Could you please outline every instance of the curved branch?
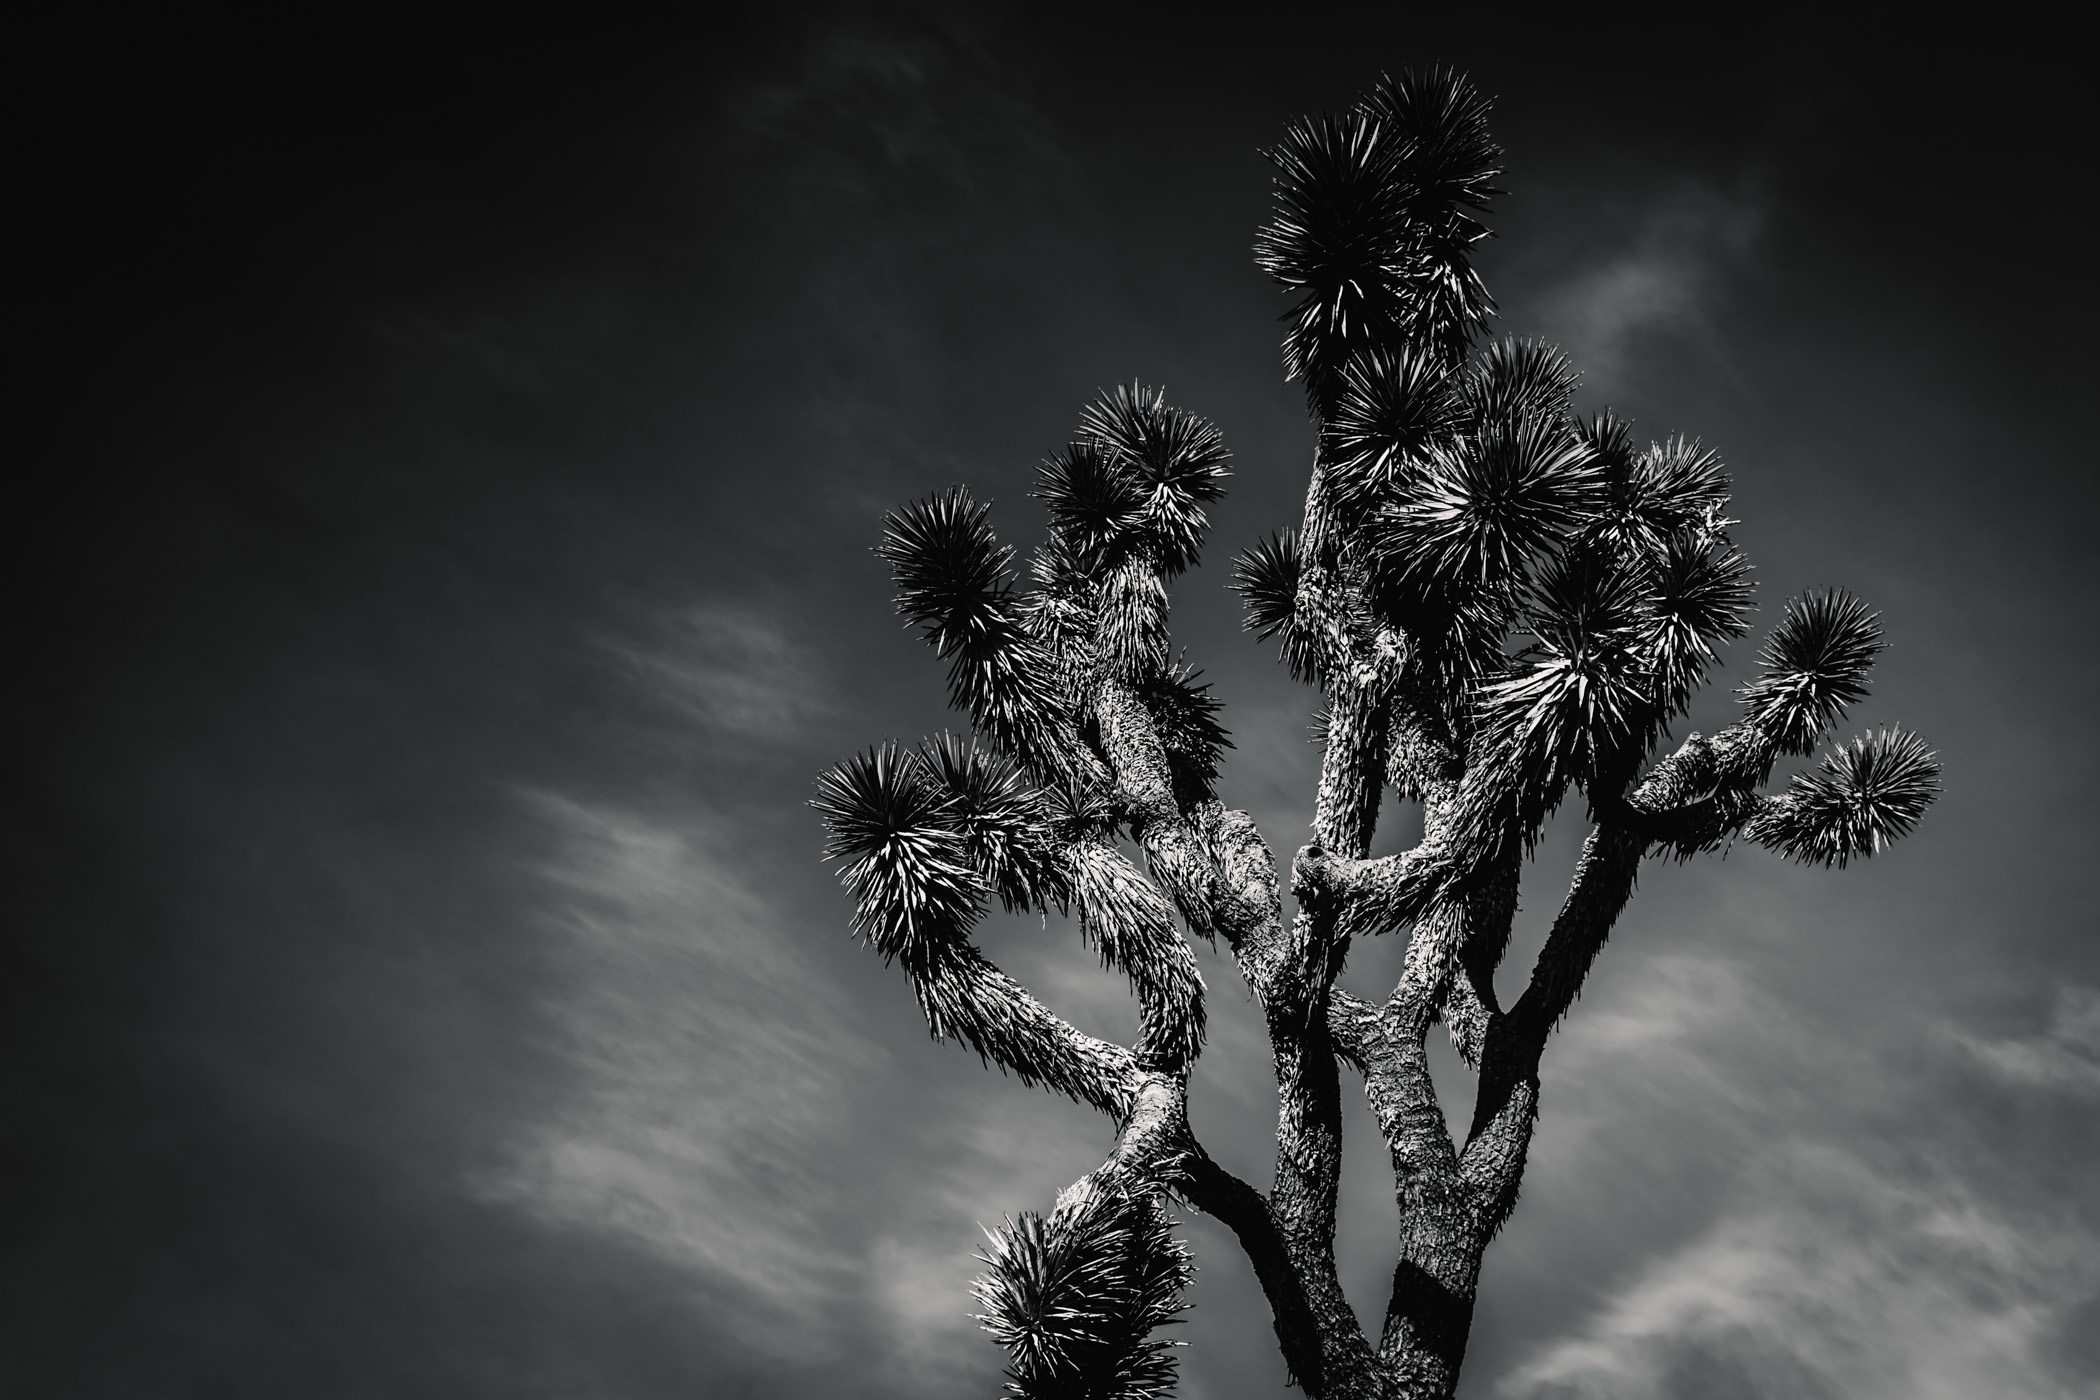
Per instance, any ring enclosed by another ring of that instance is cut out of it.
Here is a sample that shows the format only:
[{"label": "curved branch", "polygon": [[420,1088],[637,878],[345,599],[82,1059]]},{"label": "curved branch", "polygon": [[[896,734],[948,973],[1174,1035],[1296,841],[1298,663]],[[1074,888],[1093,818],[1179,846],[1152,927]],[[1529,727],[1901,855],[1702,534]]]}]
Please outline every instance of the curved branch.
[{"label": "curved branch", "polygon": [[1294,866],[1294,894],[1332,911],[1338,932],[1344,937],[1370,936],[1386,932],[1416,920],[1450,893],[1463,872],[1448,840],[1427,839],[1408,851],[1374,859],[1349,859],[1334,856],[1319,846],[1303,847]]},{"label": "curved branch", "polygon": [[1103,746],[1114,774],[1117,790],[1132,818],[1134,835],[1145,849],[1153,871],[1192,930],[1207,937],[1216,930],[1212,909],[1215,880],[1210,857],[1176,800],[1164,746],[1149,713],[1134,691],[1119,681],[1104,682],[1094,705]]},{"label": "curved branch", "polygon": [[1040,1083],[1121,1120],[1131,1113],[1139,1070],[1137,1058],[1126,1048],[1085,1035],[1044,1006],[965,940],[908,952],[902,957],[934,1037],[960,1039],[986,1059],[1011,1071],[1026,1084]]},{"label": "curved branch", "polygon": [[1158,888],[1103,839],[1073,841],[1064,851],[1063,864],[1084,932],[1096,945],[1106,963],[1124,969],[1142,1007],[1141,1058],[1149,1068],[1173,1072],[1186,1069],[1199,1054],[1205,1026],[1204,986],[1191,948],[1175,927],[1172,908]]},{"label": "curved branch", "polygon": [[1310,1396],[1324,1395],[1326,1388],[1320,1322],[1309,1301],[1285,1240],[1267,1201],[1256,1190],[1213,1161],[1199,1146],[1188,1162],[1180,1191],[1189,1204],[1225,1224],[1234,1233],[1247,1257],[1271,1307],[1273,1325],[1290,1378]]}]

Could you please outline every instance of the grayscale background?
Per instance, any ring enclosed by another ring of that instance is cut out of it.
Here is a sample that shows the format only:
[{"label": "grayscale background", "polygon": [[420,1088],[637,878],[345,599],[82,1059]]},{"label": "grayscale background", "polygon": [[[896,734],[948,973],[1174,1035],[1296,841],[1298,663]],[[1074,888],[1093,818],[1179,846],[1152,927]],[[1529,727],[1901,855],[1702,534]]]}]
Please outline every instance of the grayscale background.
[{"label": "grayscale background", "polygon": [[[2100,895],[2096,883],[2093,127],[2082,45],[2006,8],[1885,20],[1754,7],[1687,24],[1491,7],[1222,10],[936,4],[651,22],[373,9],[43,21],[15,32],[9,618],[5,936],[0,938],[0,1391],[19,1397],[990,1397],[1002,1358],[967,1317],[979,1223],[1042,1207],[1107,1149],[1109,1124],[928,1041],[904,980],[855,943],[807,801],[818,769],[867,743],[947,726],[939,663],[898,626],[872,544],[890,504],[967,481],[1018,546],[1040,538],[1029,477],[1099,388],[1139,378],[1221,425],[1235,460],[1207,566],[1177,586],[1177,636],[1222,694],[1237,744],[1223,787],[1288,852],[1311,815],[1313,700],[1239,627],[1225,563],[1296,514],[1312,444],[1278,357],[1282,303],[1248,255],[1268,198],[1262,147],[1294,112],[1348,103],[1385,67],[1448,59],[1493,91],[1509,174],[1482,264],[1508,332],[1552,338],[1587,372],[1579,399],[1723,451],[1768,626],[1793,592],[1844,583],[1883,609],[1891,649],[1851,729],[1900,720],[1939,747],[1947,792],[1916,837],[1861,869],[1807,872],[1750,847],[1682,867],[1656,862],[1547,1065],[1528,1191],[1488,1262],[1464,1394],[1477,1400],[1801,1397],[2070,1400],[2100,1385]],[[1227,1235],[1199,1217],[1182,1394],[1195,1400],[1277,1396],[1283,1375],[1257,1288]],[[1272,1095],[1259,1023],[1227,958],[1204,953],[1215,1027],[1192,1116],[1216,1157],[1265,1184]],[[1127,1035],[1135,1014],[1067,928],[1009,920],[986,931],[991,953],[1084,1028]],[[1356,1111],[1342,1215],[1344,1277],[1361,1309],[1382,1309],[1391,1196],[1368,1113]],[[1519,924],[1518,974],[1573,860],[1573,816],[1550,831]],[[1392,943],[1361,948],[1347,984],[1370,992],[1398,971]],[[1725,686],[1703,697],[1694,724],[1726,722]]]}]

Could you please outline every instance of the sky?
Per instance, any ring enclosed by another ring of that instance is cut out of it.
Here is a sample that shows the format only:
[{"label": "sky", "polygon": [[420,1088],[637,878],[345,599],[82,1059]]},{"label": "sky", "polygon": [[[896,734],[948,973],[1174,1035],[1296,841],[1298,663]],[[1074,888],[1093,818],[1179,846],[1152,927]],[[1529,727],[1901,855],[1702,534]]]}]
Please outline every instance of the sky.
[{"label": "sky", "polygon": [[[1042,538],[1028,482],[1099,390],[1138,379],[1219,424],[1235,459],[1206,566],[1176,585],[1176,639],[1218,688],[1236,744],[1222,787],[1288,853],[1311,817],[1314,702],[1239,625],[1229,558],[1297,513],[1312,442],[1278,355],[1282,301],[1250,261],[1269,186],[1260,150],[1294,113],[1348,104],[1383,68],[1449,60],[1492,91],[1508,169],[1482,265],[1508,333],[1557,342],[1586,372],[1577,403],[1704,439],[1729,462],[1766,626],[1799,591],[1844,584],[1882,610],[1890,647],[1848,732],[1900,721],[1942,754],[1946,793],[1911,840],[1843,873],[1800,869],[1752,847],[1678,866],[1656,861],[1545,1064],[1541,1121],[1518,1213],[1488,1254],[1463,1396],[1470,1400],[2092,1395],[2100,1366],[2100,972],[2093,729],[2091,128],[2069,39],[2005,10],[1852,19],[1841,7],[1676,21],[1301,5],[1244,27],[1211,10],[923,4],[636,20],[364,9],[278,18],[83,14],[23,32],[14,504],[0,1147],[13,1204],[0,1229],[0,1392],[32,1396],[741,1397],[991,1395],[1002,1357],[967,1316],[980,1225],[1047,1204],[1111,1145],[1107,1122],[928,1040],[904,979],[855,942],[807,800],[822,767],[872,742],[950,728],[937,661],[897,622],[873,543],[889,506],[966,482],[1018,547]],[[1181,1394],[1194,1400],[1274,1396],[1284,1381],[1258,1290],[1227,1234],[1198,1216]],[[1203,952],[1213,1027],[1191,1114],[1213,1156],[1264,1185],[1274,1104],[1259,1019],[1227,958]],[[1128,1037],[1136,1013],[1067,926],[987,925],[990,954],[1086,1030]],[[1375,1322],[1391,1266],[1391,1189],[1369,1115],[1352,1098],[1339,1253],[1352,1302]],[[1510,979],[1542,938],[1582,834],[1570,814],[1527,873]],[[1694,728],[1727,724],[1755,637],[1695,705]],[[1343,984],[1376,995],[1398,973],[1395,939],[1359,949]],[[1462,1114],[1462,1068],[1440,1050],[1439,1087]]]}]

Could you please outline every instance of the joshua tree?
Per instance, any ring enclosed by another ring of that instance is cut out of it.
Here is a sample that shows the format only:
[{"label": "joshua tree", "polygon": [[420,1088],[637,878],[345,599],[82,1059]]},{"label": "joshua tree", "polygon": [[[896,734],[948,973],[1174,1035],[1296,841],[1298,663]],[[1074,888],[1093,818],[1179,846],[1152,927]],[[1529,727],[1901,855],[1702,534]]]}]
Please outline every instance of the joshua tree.
[{"label": "joshua tree", "polygon": [[[1515,1204],[1538,1106],[1541,1061],[1651,854],[1687,858],[1740,836],[1795,859],[1840,867],[1910,830],[1937,790],[1938,764],[1918,737],[1893,729],[1856,739],[1767,795],[1777,758],[1805,755],[1864,693],[1880,630],[1867,607],[1841,591],[1793,600],[1762,648],[1738,724],[1664,744],[1723,641],[1744,632],[1749,566],[1728,539],[1727,479],[1715,455],[1680,437],[1637,450],[1622,420],[1572,413],[1573,369],[1553,349],[1483,336],[1494,306],[1469,261],[1498,169],[1483,99],[1464,76],[1436,69],[1384,80],[1350,111],[1297,120],[1274,150],[1276,211],[1255,242],[1257,263],[1293,295],[1283,362],[1305,390],[1317,442],[1301,525],[1242,554],[1235,572],[1250,631],[1279,639],[1283,663],[1325,697],[1313,835],[1289,866],[1295,915],[1285,918],[1276,859],[1252,820],[1212,795],[1225,735],[1217,702],[1169,648],[1168,584],[1195,564],[1228,457],[1213,425],[1136,386],[1101,398],[1039,472],[1051,530],[1022,587],[980,504],[961,488],[895,510],[878,547],[978,738],[876,748],[823,775],[816,800],[867,942],[908,974],[933,1034],[1112,1117],[1119,1137],[1107,1161],[1062,1192],[1048,1217],[1025,1214],[992,1234],[976,1293],[1018,1396],[1145,1397],[1172,1389],[1172,1350],[1152,1334],[1178,1312],[1189,1256],[1170,1234],[1170,1197],[1231,1228],[1265,1291],[1288,1372],[1310,1396],[1450,1397],[1461,1371],[1483,1252]],[[1280,1101],[1272,1186],[1265,1194],[1212,1160],[1187,1119],[1187,1085],[1204,1038],[1204,990],[1191,940],[1223,938],[1265,1016]],[[1104,963],[1125,974],[1141,1008],[1135,1046],[1082,1035],[985,960],[970,935],[994,899],[1008,910],[1071,913]],[[1338,1286],[1334,1247],[1344,1076],[1359,1078],[1389,1150],[1397,1201],[1397,1261],[1381,1334],[1367,1337]],[[1524,992],[1504,1007],[1493,980],[1510,938],[1520,870],[1550,813],[1579,793],[1591,830]],[[1462,1141],[1449,1133],[1424,1056],[1433,1023],[1477,1072],[1477,1097]],[[1380,1005],[1335,986],[1354,941],[1407,933],[1404,974]],[[1388,788],[1421,805],[1424,836],[1411,851],[1372,859],[1373,827]]]}]

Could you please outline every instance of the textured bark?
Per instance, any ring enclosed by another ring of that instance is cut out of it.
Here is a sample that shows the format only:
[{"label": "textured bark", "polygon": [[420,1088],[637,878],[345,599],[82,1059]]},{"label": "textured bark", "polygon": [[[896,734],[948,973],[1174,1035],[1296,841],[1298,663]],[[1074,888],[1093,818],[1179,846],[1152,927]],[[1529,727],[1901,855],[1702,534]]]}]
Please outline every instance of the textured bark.
[{"label": "textured bark", "polygon": [[[1905,832],[1930,799],[1938,767],[1917,738],[1865,740],[1780,796],[1760,796],[1778,752],[1804,753],[1859,695],[1879,634],[1863,603],[1838,594],[1792,606],[1745,698],[1747,720],[1640,768],[1723,639],[1739,635],[1744,563],[1728,541],[1719,462],[1679,440],[1636,455],[1621,423],[1572,417],[1573,370],[1541,346],[1471,347],[1491,307],[1464,258],[1496,158],[1477,95],[1455,74],[1430,72],[1389,82],[1351,112],[1292,127],[1259,257],[1297,296],[1286,360],[1308,387],[1317,443],[1300,526],[1242,558],[1251,627],[1281,637],[1286,664],[1321,691],[1323,747],[1310,836],[1286,872],[1297,909],[1286,918],[1278,859],[1250,817],[1209,796],[1224,736],[1202,687],[1170,659],[1169,582],[1195,563],[1226,456],[1214,427],[1135,387],[1103,398],[1038,481],[1053,527],[1021,595],[982,507],[958,490],[889,517],[882,551],[898,574],[901,606],[949,663],[950,694],[994,751],[883,747],[828,774],[818,790],[864,933],[911,976],[929,1025],[1021,1076],[1095,1106],[1117,1123],[1115,1147],[994,1263],[1018,1395],[1159,1395],[1173,1371],[1147,1333],[1171,1317],[1185,1263],[1160,1214],[1172,1194],[1230,1227],[1264,1292],[1289,1374],[1307,1395],[1337,1400],[1450,1400],[1464,1362],[1485,1249],[1514,1209],[1526,1167],[1547,1044],[1587,983],[1652,849],[1685,857],[1746,833],[1788,854],[1842,864]],[[1206,992],[1192,939],[1222,938],[1262,1013],[1279,1100],[1270,1188],[1264,1193],[1206,1153],[1188,1117],[1188,1080],[1203,1045]],[[1139,1001],[1139,1043],[1128,1049],[1080,1034],[986,961],[969,935],[995,896],[1010,909],[1068,910]],[[1346,1070],[1359,1076],[1394,1174],[1395,1264],[1379,1335],[1369,1339],[1342,1291],[1334,1262]],[[1504,1009],[1494,988],[1516,913],[1520,867],[1560,802],[1585,802],[1592,828],[1522,995]],[[1467,1133],[1455,1142],[1430,1076],[1426,1038],[1439,1023],[1478,1078]],[[1335,986],[1358,939],[1406,936],[1402,977],[1381,1003]],[[1423,836],[1410,851],[1370,855],[1386,791],[1422,804]],[[1075,1278],[1110,1279],[1080,1308],[1042,1301]]]}]

